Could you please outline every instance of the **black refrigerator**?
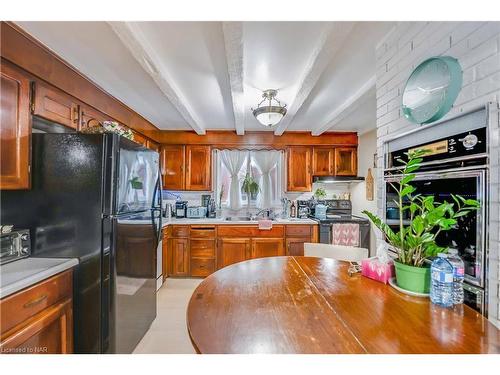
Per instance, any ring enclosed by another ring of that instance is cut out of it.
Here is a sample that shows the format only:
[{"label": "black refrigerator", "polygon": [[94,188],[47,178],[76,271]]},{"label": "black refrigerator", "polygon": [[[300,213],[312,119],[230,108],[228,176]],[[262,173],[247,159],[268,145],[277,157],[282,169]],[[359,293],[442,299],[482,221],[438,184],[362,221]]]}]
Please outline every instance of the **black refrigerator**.
[{"label": "black refrigerator", "polygon": [[[158,153],[115,134],[32,134],[32,186],[30,190],[18,191],[1,191],[1,222],[30,230],[32,245],[32,256],[45,257],[71,257],[80,259],[74,274],[74,335],[75,353],[131,353],[156,317],[157,246],[161,238],[161,184]],[[141,217],[140,225],[128,225]]]}]

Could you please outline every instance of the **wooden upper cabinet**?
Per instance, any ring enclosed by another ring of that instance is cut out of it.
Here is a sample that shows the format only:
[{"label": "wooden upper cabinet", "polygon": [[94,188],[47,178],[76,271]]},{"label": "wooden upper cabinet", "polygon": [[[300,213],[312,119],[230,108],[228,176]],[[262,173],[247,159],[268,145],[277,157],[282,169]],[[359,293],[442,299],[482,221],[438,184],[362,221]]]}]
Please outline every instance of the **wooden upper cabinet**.
[{"label": "wooden upper cabinet", "polygon": [[312,190],[312,167],[311,163],[312,155],[312,149],[309,147],[293,146],[288,148],[288,156],[287,189],[289,191],[306,192]]},{"label": "wooden upper cabinet", "polygon": [[251,255],[251,238],[218,238],[217,243],[217,269],[219,269],[235,263],[250,259]]},{"label": "wooden upper cabinet", "polygon": [[103,113],[91,107],[82,104],[80,107],[80,119],[78,131],[90,126],[93,127],[103,123],[103,121],[110,121],[111,119]]},{"label": "wooden upper cabinet", "polygon": [[160,158],[161,164],[161,172],[163,176],[163,188],[167,190],[185,190],[185,176],[184,172],[185,158],[185,146],[181,145],[164,145],[161,149],[161,154]]},{"label": "wooden upper cabinet", "polygon": [[31,124],[30,105],[29,101],[30,93],[30,80],[18,70],[2,62],[0,66],[1,73],[0,98],[1,96],[0,119],[0,189],[4,190],[9,189],[28,189],[30,186],[30,175],[29,171],[30,159],[30,146]]},{"label": "wooden upper cabinet", "polygon": [[186,169],[185,190],[204,191],[211,190],[211,146],[189,145],[186,148]]},{"label": "wooden upper cabinet", "polygon": [[157,143],[149,139],[147,139],[146,146],[147,147],[152,150],[157,152],[160,153],[160,145]]},{"label": "wooden upper cabinet", "polygon": [[357,176],[357,148],[346,148],[335,148],[335,175],[342,176]]},{"label": "wooden upper cabinet", "polygon": [[277,256],[281,256],[285,255],[284,242],[283,238],[253,238],[252,241],[251,254],[251,258],[257,258]]},{"label": "wooden upper cabinet", "polygon": [[137,131],[132,130],[134,138],[134,142],[135,142],[145,147],[147,147],[148,138],[144,136],[140,133],[136,132]]},{"label": "wooden upper cabinet", "polygon": [[47,85],[41,82],[37,82],[33,85],[34,91],[33,114],[41,117],[45,119],[74,129],[78,129],[80,120],[80,107],[78,102],[71,96],[53,87]]},{"label": "wooden upper cabinet", "polygon": [[335,151],[333,148],[319,147],[313,147],[313,159],[312,163],[313,167],[313,176],[330,176],[334,175],[334,171]]}]

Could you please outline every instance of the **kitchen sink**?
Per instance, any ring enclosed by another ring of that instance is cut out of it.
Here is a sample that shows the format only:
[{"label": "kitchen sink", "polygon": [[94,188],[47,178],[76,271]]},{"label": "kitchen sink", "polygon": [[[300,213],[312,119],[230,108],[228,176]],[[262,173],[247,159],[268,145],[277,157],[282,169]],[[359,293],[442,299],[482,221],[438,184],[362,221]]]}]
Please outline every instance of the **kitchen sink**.
[{"label": "kitchen sink", "polygon": [[252,221],[252,218],[248,217],[226,217],[225,220],[228,221]]}]

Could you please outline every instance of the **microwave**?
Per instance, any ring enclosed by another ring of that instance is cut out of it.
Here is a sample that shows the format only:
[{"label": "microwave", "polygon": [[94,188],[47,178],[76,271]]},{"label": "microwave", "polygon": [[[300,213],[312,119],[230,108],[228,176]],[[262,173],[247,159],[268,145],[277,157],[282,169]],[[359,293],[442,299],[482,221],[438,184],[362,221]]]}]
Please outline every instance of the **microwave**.
[{"label": "microwave", "polygon": [[31,252],[30,235],[29,230],[25,229],[26,230],[20,230],[12,231],[8,233],[2,233],[0,239],[0,264],[4,264],[20,259],[30,256]]}]

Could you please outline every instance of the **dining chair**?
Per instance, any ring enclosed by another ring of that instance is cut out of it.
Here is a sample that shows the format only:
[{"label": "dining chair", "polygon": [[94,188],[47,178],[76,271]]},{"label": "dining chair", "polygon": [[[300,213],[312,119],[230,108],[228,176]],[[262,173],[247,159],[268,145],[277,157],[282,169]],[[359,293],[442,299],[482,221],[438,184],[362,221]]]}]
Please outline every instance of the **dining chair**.
[{"label": "dining chair", "polygon": [[365,248],[337,245],[326,244],[320,243],[304,243],[304,256],[330,258],[343,261],[359,262],[363,259],[368,257],[369,251]]}]

